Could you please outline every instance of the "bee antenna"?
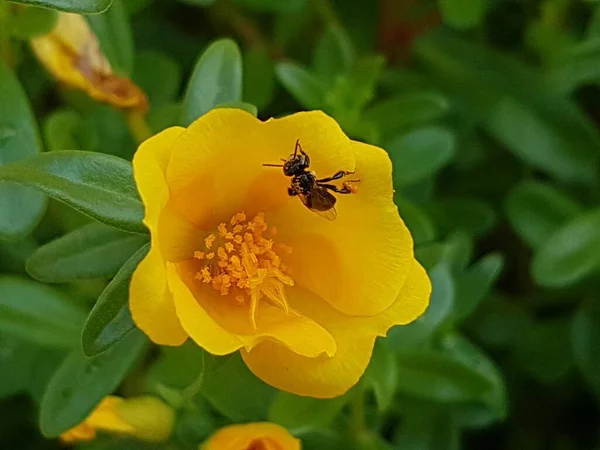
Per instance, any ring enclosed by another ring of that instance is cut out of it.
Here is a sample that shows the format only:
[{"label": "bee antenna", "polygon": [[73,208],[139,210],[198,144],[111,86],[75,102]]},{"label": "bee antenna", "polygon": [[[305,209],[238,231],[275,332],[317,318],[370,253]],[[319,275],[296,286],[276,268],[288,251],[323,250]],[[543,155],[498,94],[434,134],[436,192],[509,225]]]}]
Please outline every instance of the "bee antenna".
[{"label": "bee antenna", "polygon": [[283,167],[283,165],[281,164],[263,164],[263,166],[272,167]]}]

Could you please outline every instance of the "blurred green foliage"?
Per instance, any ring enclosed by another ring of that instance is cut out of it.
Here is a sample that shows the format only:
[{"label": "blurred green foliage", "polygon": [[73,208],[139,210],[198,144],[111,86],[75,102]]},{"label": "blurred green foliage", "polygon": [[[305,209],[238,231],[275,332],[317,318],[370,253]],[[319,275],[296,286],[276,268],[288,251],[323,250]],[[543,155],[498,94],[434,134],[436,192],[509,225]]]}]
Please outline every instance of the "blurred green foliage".
[{"label": "blurred green foliage", "polygon": [[416,256],[428,271],[434,288],[429,310],[413,324],[392,329],[387,339],[379,340],[371,364],[359,385],[337,399],[318,400],[276,391],[253,376],[238,356],[212,357],[190,343],[178,348],[152,348],[133,324],[127,306],[127,286],[133,270],[148,248],[130,162],[136,147],[125,114],[56,85],[34,59],[25,40],[49,32],[56,20],[55,10],[32,7],[12,16],[13,4],[0,1],[0,111],[0,448],[59,448],[53,438],[83,419],[102,397],[117,390],[125,396],[151,392],[179,409],[173,441],[163,446],[105,437],[79,447],[85,449],[192,449],[219,427],[232,422],[272,420],[302,438],[305,449],[390,449],[441,450],[470,449],[600,449],[600,6],[596,1],[559,0],[112,0],[72,0],[19,0],[23,3],[94,15],[87,17],[116,73],[130,75],[148,95],[151,107],[147,120],[153,133],[176,124],[186,125],[215,106],[241,107],[265,119],[305,109],[322,109],[335,118],[349,136],[386,148],[394,165],[395,202],[414,237]]}]

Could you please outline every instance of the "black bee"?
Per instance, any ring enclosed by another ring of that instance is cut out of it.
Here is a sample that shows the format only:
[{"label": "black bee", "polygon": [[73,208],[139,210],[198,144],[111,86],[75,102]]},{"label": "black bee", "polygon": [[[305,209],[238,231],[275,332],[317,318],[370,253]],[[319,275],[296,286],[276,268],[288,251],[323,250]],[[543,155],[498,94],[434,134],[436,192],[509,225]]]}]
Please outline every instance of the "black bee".
[{"label": "black bee", "polygon": [[330,191],[342,194],[350,194],[356,192],[356,188],[351,184],[360,180],[350,180],[346,182],[340,187],[328,183],[354,173],[349,171],[338,171],[333,176],[321,179],[318,179],[315,172],[307,170],[310,166],[310,159],[307,153],[301,147],[299,140],[297,139],[294,152],[286,159],[282,159],[283,164],[263,164],[263,166],[274,167],[282,167],[284,175],[292,178],[290,187],[288,187],[288,194],[291,196],[298,196],[302,202],[307,208],[316,213],[329,220],[333,220],[338,216],[335,207],[337,199]]}]

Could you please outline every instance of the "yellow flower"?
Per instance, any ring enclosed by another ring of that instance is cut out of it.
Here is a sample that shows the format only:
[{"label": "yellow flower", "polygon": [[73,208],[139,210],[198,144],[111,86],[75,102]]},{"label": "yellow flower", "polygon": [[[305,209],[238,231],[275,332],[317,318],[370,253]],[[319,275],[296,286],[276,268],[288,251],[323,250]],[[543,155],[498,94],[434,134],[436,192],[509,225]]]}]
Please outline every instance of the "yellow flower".
[{"label": "yellow flower", "polygon": [[173,428],[175,416],[172,409],[156,398],[147,396],[128,399],[124,399],[116,396],[106,396],[91,414],[81,423],[62,434],[59,438],[65,442],[72,442],[90,440],[95,438],[98,431],[116,434],[133,436],[148,441],[160,442],[168,439]]},{"label": "yellow flower", "polygon": [[40,61],[53,76],[68,86],[85,91],[90,96],[99,101],[108,103],[118,108],[135,110],[141,112],[146,112],[148,108],[146,96],[132,81],[125,77],[121,77],[114,74],[110,64],[102,52],[97,38],[84,18],[80,15],[68,13],[59,13],[58,21],[54,29],[49,33],[31,40],[32,49]]},{"label": "yellow flower", "polygon": [[[431,285],[423,268],[414,260],[412,239],[394,204],[390,160],[382,149],[348,139],[333,119],[320,112],[307,112],[262,122],[244,111],[216,108],[186,128],[172,127],[142,143],[134,158],[134,175],[146,209],[145,223],[151,232],[151,250],[134,273],[130,289],[130,306],[134,321],[156,344],[180,345],[189,337],[211,354],[224,355],[239,350],[250,371],[271,385],[296,394],[323,398],[341,395],[357,382],[369,363],[376,336],[384,336],[391,326],[413,322],[427,307]],[[355,194],[337,194],[337,219],[329,221],[310,211],[298,198],[287,195],[291,180],[280,169],[262,166],[289,156],[298,140],[311,159],[311,167],[319,177],[327,177],[342,169],[353,173]]]},{"label": "yellow flower", "polygon": [[223,428],[218,431],[202,445],[200,447],[201,450],[301,450],[301,444],[299,440],[295,438],[284,428],[273,423],[263,422],[265,423],[255,423],[232,425]]}]

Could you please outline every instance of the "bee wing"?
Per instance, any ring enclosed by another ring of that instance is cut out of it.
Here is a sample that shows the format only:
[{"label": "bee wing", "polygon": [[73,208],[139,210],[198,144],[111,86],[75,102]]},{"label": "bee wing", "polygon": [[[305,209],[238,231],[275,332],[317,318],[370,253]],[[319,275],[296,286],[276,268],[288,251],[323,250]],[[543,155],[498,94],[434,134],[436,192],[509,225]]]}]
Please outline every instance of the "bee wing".
[{"label": "bee wing", "polygon": [[314,188],[309,195],[299,195],[302,202],[307,208],[324,218],[331,221],[335,220],[337,216],[337,212],[335,208],[336,198],[330,193],[324,189],[320,188]]},{"label": "bee wing", "polygon": [[322,217],[330,221],[336,220],[337,216],[337,212],[335,208],[335,206],[334,206],[330,209],[323,211],[312,209],[310,210]]}]

